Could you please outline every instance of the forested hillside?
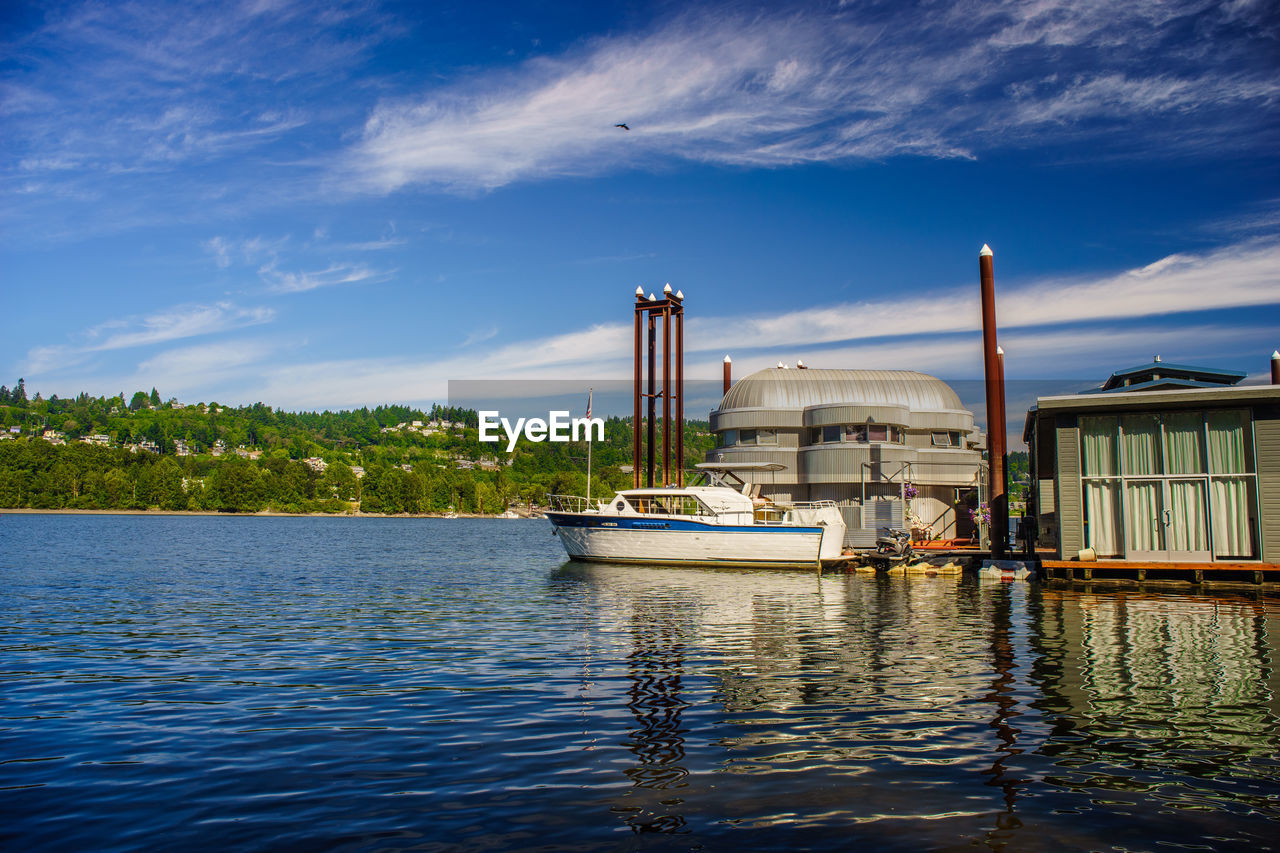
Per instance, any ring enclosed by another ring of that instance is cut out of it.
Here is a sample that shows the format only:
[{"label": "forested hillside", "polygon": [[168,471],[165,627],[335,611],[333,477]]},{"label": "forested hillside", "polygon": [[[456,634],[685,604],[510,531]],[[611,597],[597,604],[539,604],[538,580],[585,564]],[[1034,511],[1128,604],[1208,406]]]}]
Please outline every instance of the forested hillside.
[{"label": "forested hillside", "polygon": [[[505,444],[479,443],[475,411],[437,406],[424,411],[394,405],[335,412],[283,412],[261,403],[246,407],[162,402],[157,390],[110,397],[30,398],[21,380],[14,389],[0,388],[0,508],[136,509],[223,511],[418,513],[447,511],[496,513],[515,503],[540,503],[546,493],[586,494],[586,443],[519,442],[513,454],[505,453]],[[631,437],[630,419],[607,419],[605,442],[593,445],[593,496],[630,483]],[[701,461],[712,442],[706,423],[690,422],[686,428],[686,465]]]}]

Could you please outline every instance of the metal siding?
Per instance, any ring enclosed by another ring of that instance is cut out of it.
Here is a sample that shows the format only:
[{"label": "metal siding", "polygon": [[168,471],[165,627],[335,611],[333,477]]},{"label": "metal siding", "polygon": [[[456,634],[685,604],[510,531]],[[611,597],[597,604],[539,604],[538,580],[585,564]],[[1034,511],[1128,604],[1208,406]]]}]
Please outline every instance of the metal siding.
[{"label": "metal siding", "polygon": [[1257,475],[1259,494],[1259,524],[1262,536],[1262,561],[1274,563],[1280,562],[1280,411],[1255,411],[1254,429]]},{"label": "metal siding", "polygon": [[718,432],[727,429],[750,428],[786,428],[797,429],[803,426],[802,412],[798,411],[767,409],[752,409],[711,412],[711,426],[713,431]]},{"label": "metal siding", "polygon": [[910,413],[909,429],[930,430],[953,430],[960,431],[966,434],[974,428],[974,421],[972,413],[966,411],[958,412],[932,411],[914,411]]},{"label": "metal siding", "polygon": [[724,448],[713,451],[716,455],[723,455],[723,462],[750,462],[779,463],[785,466],[785,470],[774,472],[749,472],[752,482],[790,484],[798,482],[796,476],[796,454],[795,450],[777,449],[758,447]]},{"label": "metal siding", "polygon": [[1056,429],[1057,461],[1057,475],[1055,479],[1057,490],[1055,501],[1059,531],[1060,554],[1063,559],[1071,558],[1083,547],[1082,501],[1080,491],[1080,468],[1077,418],[1073,415],[1058,417]]},{"label": "metal siding", "polygon": [[[843,444],[827,447],[818,447],[801,450],[799,468],[810,483],[836,482],[841,483],[861,483],[863,476],[861,465],[865,462],[874,463],[871,451],[873,445],[854,445]],[[896,481],[900,479],[899,470],[902,463],[913,461],[915,454],[906,448],[882,446],[879,461],[882,465],[882,476],[876,479],[873,472],[866,472],[867,482],[873,482],[892,478]]]},{"label": "metal siding", "polygon": [[906,426],[911,423],[909,410],[901,406],[836,405],[807,408],[804,412],[804,421],[807,425],[814,426],[858,424],[869,422]]}]

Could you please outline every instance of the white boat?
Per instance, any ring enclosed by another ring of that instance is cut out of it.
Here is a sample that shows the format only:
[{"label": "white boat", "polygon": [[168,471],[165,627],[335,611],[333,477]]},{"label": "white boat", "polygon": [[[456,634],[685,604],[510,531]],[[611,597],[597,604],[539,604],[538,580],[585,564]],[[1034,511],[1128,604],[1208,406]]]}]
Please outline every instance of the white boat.
[{"label": "white boat", "polygon": [[753,496],[751,485],[729,486],[726,477],[744,466],[707,463],[697,466],[712,474],[712,485],[619,490],[610,501],[589,506],[585,497],[550,495],[547,516],[571,559],[600,562],[793,568],[815,566],[840,560],[846,526],[834,501],[780,504]]},{"label": "white boat", "polygon": [[522,517],[517,513],[514,510],[508,509],[496,517],[506,519],[518,519]]}]

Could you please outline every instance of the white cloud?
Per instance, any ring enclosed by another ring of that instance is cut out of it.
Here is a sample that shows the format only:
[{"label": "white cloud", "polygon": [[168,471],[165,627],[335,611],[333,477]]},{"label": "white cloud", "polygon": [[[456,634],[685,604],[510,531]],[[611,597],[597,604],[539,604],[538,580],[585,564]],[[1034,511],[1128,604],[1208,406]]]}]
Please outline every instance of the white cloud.
[{"label": "white cloud", "polygon": [[24,371],[36,375],[83,362],[94,353],[133,348],[233,330],[270,322],[275,318],[275,311],[263,306],[241,307],[228,302],[220,302],[208,305],[185,305],[173,306],[146,316],[135,316],[111,320],[88,329],[79,335],[78,344],[37,347],[29,350]]},{"label": "white cloud", "polygon": [[394,274],[396,270],[378,270],[363,265],[344,263],[335,263],[322,270],[289,272],[278,270],[274,261],[259,268],[259,273],[272,291],[279,293],[299,293],[319,288],[349,284],[376,283],[389,280]]},{"label": "white cloud", "polygon": [[470,333],[462,343],[460,347],[466,347],[489,340],[497,336],[499,332],[497,325],[486,328],[478,329]]},{"label": "white cloud", "polygon": [[[1275,345],[1270,328],[1223,325],[1215,321],[1164,323],[1161,315],[1280,305],[1280,243],[1254,241],[1199,254],[1179,253],[1128,271],[1069,281],[1041,281],[1015,287],[1001,287],[997,254],[997,309],[1011,377],[1103,378],[1107,372],[1162,352],[1167,360],[1204,360],[1255,348],[1265,356]],[[287,349],[222,341],[151,356],[125,384],[166,386],[175,392],[244,401],[264,400],[286,408],[317,408],[444,400],[450,379],[627,379],[631,376],[632,324],[610,323],[539,338],[492,343],[476,353],[438,358],[362,358],[288,363],[282,360]],[[947,377],[981,376],[978,289],[974,282],[921,297],[829,306],[760,317],[724,316],[691,320],[687,331],[686,376],[717,377],[725,351],[734,355],[736,375],[800,357],[813,366],[917,369]],[[273,316],[269,309],[219,305],[184,306],[145,317],[105,323],[85,333],[85,345],[31,351],[28,378],[99,350],[120,349],[266,322]],[[497,329],[475,329],[468,343],[495,340]],[[164,382],[145,378],[159,372]]]},{"label": "white cloud", "polygon": [[281,348],[282,344],[256,340],[235,340],[218,342],[167,350],[141,362],[131,379],[120,380],[121,387],[139,387],[146,385],[176,389],[216,386],[220,383],[238,383],[246,367],[261,368],[269,357]]},{"label": "white cloud", "polygon": [[[1137,318],[1214,309],[1280,304],[1280,243],[1259,240],[1226,247],[1203,255],[1175,254],[1142,268],[1088,279],[1048,280],[1013,288],[1001,287],[997,254],[997,317],[1002,329],[1085,322],[1118,317]],[[973,331],[981,328],[976,282],[943,290],[933,288],[922,296],[820,307],[766,316],[692,319],[689,323],[690,340],[714,340],[721,349],[755,348],[762,341],[817,343],[879,338],[905,327],[919,334]]]},{"label": "white cloud", "polygon": [[[363,138],[348,154],[348,167],[370,190],[384,192],[415,184],[462,191],[498,187],[516,180],[588,174],[671,159],[768,166],[908,154],[935,157],[968,157],[975,151],[1017,143],[1052,141],[1066,126],[1086,135],[1097,118],[1124,120],[1150,150],[1205,140],[1185,132],[1187,114],[1214,110],[1211,136],[1221,144],[1242,144],[1239,127],[1257,127],[1275,107],[1280,88],[1269,69],[1239,58],[1235,45],[1249,39],[1225,35],[1223,17],[1203,0],[1170,3],[1042,2],[963,4],[931,16],[905,7],[889,14],[854,5],[833,15],[813,11],[745,17],[726,12],[686,15],[647,32],[600,38],[557,57],[535,57],[516,69],[488,73],[414,100],[385,101],[368,117]],[[1191,39],[1173,22],[1197,16],[1199,38]],[[1143,123],[1172,116],[1184,121],[1157,127]]]}]

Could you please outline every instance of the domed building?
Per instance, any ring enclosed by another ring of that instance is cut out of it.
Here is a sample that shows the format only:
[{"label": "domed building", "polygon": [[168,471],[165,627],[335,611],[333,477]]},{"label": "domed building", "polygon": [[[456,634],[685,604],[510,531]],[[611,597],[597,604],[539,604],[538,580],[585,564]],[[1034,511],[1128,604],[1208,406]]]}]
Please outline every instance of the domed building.
[{"label": "domed building", "polygon": [[749,471],[741,476],[758,487],[761,495],[780,502],[832,500],[842,507],[849,530],[847,542],[855,546],[871,545],[878,529],[909,526],[908,513],[935,538],[965,538],[973,531],[965,506],[975,501],[980,460],[972,413],[964,408],[954,390],[938,378],[914,371],[787,368],[781,367],[758,371],[732,384],[709,419],[718,446],[708,454],[708,461],[764,463],[774,470]]}]

